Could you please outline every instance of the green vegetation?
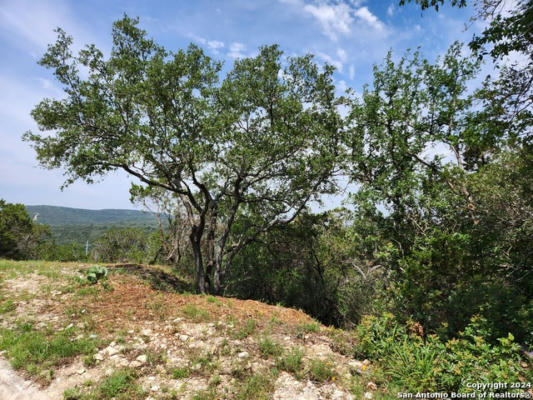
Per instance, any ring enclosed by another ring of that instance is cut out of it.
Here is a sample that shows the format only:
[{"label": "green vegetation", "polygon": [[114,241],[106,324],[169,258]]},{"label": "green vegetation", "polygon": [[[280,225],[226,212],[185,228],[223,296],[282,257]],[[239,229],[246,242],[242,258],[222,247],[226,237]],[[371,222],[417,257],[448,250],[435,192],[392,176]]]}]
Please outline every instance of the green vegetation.
[{"label": "green vegetation", "polygon": [[474,390],[466,385],[470,382],[519,382],[521,377],[526,377],[526,381],[532,379],[530,365],[526,364],[522,367],[519,347],[511,334],[498,340],[497,344],[492,344],[486,340],[491,334],[486,328],[486,320],[480,317],[474,317],[468,326],[454,339],[444,340],[435,335],[430,335],[424,338],[416,334],[414,330],[400,324],[392,314],[385,314],[380,317],[366,317],[357,328],[359,343],[356,350],[358,356],[371,358],[378,361],[381,369],[375,373],[391,385],[390,392],[394,393],[395,389],[414,392],[441,391],[469,393]]},{"label": "green vegetation", "polygon": [[297,376],[301,376],[303,368],[303,363],[302,359],[304,354],[302,349],[296,347],[291,349],[276,360],[276,367],[281,370],[293,373]]},{"label": "green vegetation", "polygon": [[305,323],[307,324],[302,324],[297,326],[297,330],[300,332],[307,333],[315,333],[319,331],[320,329],[320,327],[318,323]]},{"label": "green vegetation", "polygon": [[210,316],[208,311],[197,307],[191,304],[186,305],[182,308],[184,315],[193,320],[199,322],[204,321],[208,321],[210,320]]},{"label": "green vegetation", "polygon": [[155,227],[157,224],[157,219],[153,214],[136,210],[105,209],[103,210],[92,210],[42,205],[34,206],[26,205],[25,209],[31,217],[37,216],[37,221],[42,224],[55,226],[62,225],[107,225],[140,226],[151,226]]},{"label": "green vegetation", "polygon": [[236,335],[237,339],[243,339],[253,334],[256,329],[257,325],[257,321],[253,319],[247,319],[245,323],[240,327]]},{"label": "green vegetation", "polygon": [[281,345],[267,337],[263,337],[258,343],[259,349],[261,354],[264,358],[268,358],[270,356],[277,357],[281,355],[283,351],[283,349]]},{"label": "green vegetation", "polygon": [[5,299],[0,298],[0,314],[2,314],[10,312],[15,310],[16,308],[16,306],[12,299],[8,299],[4,300]]},{"label": "green vegetation", "polygon": [[72,328],[57,332],[36,330],[30,322],[22,323],[22,322],[12,329],[0,328],[0,350],[5,350],[7,355],[10,359],[12,364],[15,369],[22,369],[33,375],[39,375],[44,371],[61,364],[66,360],[77,355],[92,355],[97,349],[99,341],[85,337],[77,338],[77,332]]},{"label": "green vegetation", "polygon": [[[469,391],[468,382],[510,382],[531,379],[529,351],[533,345],[533,187],[532,98],[533,63],[504,65],[511,52],[530,57],[532,1],[519,1],[503,16],[498,1],[477,2],[478,19],[490,20],[483,32],[466,46],[456,42],[438,60],[427,60],[418,51],[396,56],[391,50],[374,70],[373,79],[361,90],[338,95],[331,65],[319,66],[311,56],[285,58],[277,45],[261,47],[256,56],[240,59],[227,69],[195,45],[172,53],[150,39],[134,19],[125,16],[113,24],[113,45],[108,57],[93,46],[72,54],[72,38],[58,28],[58,38],[39,62],[51,70],[66,92],[61,100],[44,99],[31,113],[43,134],[26,133],[42,166],[66,170],[68,184],[80,179],[89,182],[119,168],[143,182],[130,188],[134,200],[154,202],[166,221],[156,233],[153,216],[122,210],[96,212],[40,207],[41,220],[72,225],[53,225],[52,231],[67,235],[71,226],[91,238],[91,259],[103,262],[169,263],[194,283],[198,293],[257,300],[302,309],[322,323],[351,331],[329,330],[333,349],[344,355],[370,359],[372,369],[356,379],[371,377],[382,387],[381,396],[403,391]],[[0,256],[15,259],[83,259],[85,255],[79,244],[59,245],[51,239],[49,229],[32,221],[23,206],[0,201]],[[71,341],[70,332],[42,333],[25,324],[13,330],[1,330],[1,343],[16,367],[35,373],[76,354],[85,354],[89,364],[95,344],[85,339]],[[257,342],[262,358],[275,358],[275,368],[323,383],[336,378],[334,365],[314,358],[305,364],[299,347],[285,352],[267,336]],[[241,383],[237,398],[269,396],[273,376],[253,375],[241,364],[233,367],[231,375]],[[125,370],[83,396],[133,397],[137,393],[131,373]],[[343,208],[315,213],[310,206],[327,194],[341,195],[338,176],[348,183]],[[257,320],[251,319],[240,325],[228,314],[228,325],[237,339],[259,336]],[[216,361],[203,354],[193,354],[191,361],[201,375],[216,370]],[[316,322],[291,327],[300,341],[325,331]],[[210,313],[190,303],[180,311],[195,322],[210,321]],[[162,300],[156,298],[145,306],[163,320],[171,315]],[[206,295],[207,307],[232,309],[231,303]],[[424,10],[441,6],[445,0],[412,0]],[[0,313],[9,316],[17,304],[1,297]],[[483,61],[489,58],[497,67],[494,76],[483,76]],[[33,271],[23,264],[17,272],[1,263],[0,268],[6,275]],[[214,388],[195,394],[195,398],[216,398]],[[179,380],[194,370],[176,369],[170,374]],[[81,288],[78,295],[99,293],[93,289]],[[221,348],[223,355],[232,353],[227,341]],[[451,0],[451,6],[465,6],[467,1]],[[111,222],[125,225],[103,231]],[[270,328],[280,321],[273,315]]]},{"label": "green vegetation", "polygon": [[334,380],[337,374],[335,370],[331,361],[324,361],[320,359],[311,359],[309,367],[309,376],[311,380],[318,382],[323,382],[330,381]]},{"label": "green vegetation", "polygon": [[63,395],[63,400],[109,400],[113,399],[118,400],[140,400],[145,398],[146,394],[136,382],[137,377],[134,371],[129,369],[122,369],[117,371],[105,378],[96,386],[87,390],[87,388],[76,387],[65,391]]},{"label": "green vegetation", "polygon": [[114,227],[107,230],[98,237],[94,239],[91,245],[91,258],[100,262],[124,262],[147,263],[153,263],[157,260],[160,247],[161,246],[159,234],[154,233],[149,230],[137,228],[118,228]]},{"label": "green vegetation", "polygon": [[246,400],[250,399],[263,400],[267,400],[271,398],[270,395],[273,389],[273,376],[266,374],[254,374],[254,375],[247,377],[244,381],[239,387],[239,389],[236,395],[236,400]]},{"label": "green vegetation", "polygon": [[0,198],[0,257],[4,258],[19,259],[39,258],[46,250],[47,246],[50,241],[50,231],[46,226],[34,223],[29,216],[22,204],[9,204]]},{"label": "green vegetation", "polygon": [[86,277],[88,281],[92,284],[96,283],[100,280],[104,279],[107,277],[108,269],[102,266],[90,266],[85,272]]},{"label": "green vegetation", "polygon": [[190,374],[190,372],[188,368],[174,368],[171,372],[172,378],[175,379],[182,379],[187,378]]}]

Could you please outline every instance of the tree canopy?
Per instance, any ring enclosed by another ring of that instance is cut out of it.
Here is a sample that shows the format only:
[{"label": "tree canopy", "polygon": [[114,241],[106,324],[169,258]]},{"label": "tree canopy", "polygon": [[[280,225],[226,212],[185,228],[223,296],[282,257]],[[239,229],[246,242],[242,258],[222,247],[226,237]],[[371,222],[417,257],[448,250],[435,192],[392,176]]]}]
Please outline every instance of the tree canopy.
[{"label": "tree canopy", "polygon": [[[80,179],[90,182],[112,170],[122,169],[142,182],[131,187],[133,197],[169,195],[186,210],[190,230],[189,237],[195,257],[197,286],[199,291],[220,290],[225,273],[236,253],[260,234],[281,223],[289,222],[322,193],[332,192],[334,186],[331,177],[336,167],[341,124],[332,82],[333,67],[318,68],[311,56],[283,58],[277,46],[261,47],[257,56],[236,61],[232,69],[223,76],[221,63],[213,60],[194,45],[174,53],[155,43],[137,26],[139,21],[126,16],[113,24],[113,46],[108,59],[92,44],[73,56],[70,48],[73,39],[59,28],[57,43],[50,45],[40,64],[51,69],[64,88],[66,99],[44,99],[31,113],[42,131],[54,131],[50,136],[28,133],[24,137],[33,143],[42,166],[64,167],[67,177],[65,185]],[[240,220],[238,233],[234,230],[236,220]],[[209,243],[206,251],[201,245],[206,239]],[[209,281],[214,272],[214,285]]]}]

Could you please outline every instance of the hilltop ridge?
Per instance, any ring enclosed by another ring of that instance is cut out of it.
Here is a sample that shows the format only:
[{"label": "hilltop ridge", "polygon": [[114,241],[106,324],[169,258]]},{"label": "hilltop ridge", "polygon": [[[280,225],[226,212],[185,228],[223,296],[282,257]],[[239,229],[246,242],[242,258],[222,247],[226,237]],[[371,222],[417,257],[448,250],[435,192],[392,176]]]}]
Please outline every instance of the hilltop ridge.
[{"label": "hilltop ridge", "polygon": [[69,225],[108,224],[131,225],[144,225],[155,226],[157,222],[156,216],[146,211],[122,209],[105,209],[95,210],[47,205],[25,205],[27,211],[32,219],[37,215],[36,222],[48,225]]}]

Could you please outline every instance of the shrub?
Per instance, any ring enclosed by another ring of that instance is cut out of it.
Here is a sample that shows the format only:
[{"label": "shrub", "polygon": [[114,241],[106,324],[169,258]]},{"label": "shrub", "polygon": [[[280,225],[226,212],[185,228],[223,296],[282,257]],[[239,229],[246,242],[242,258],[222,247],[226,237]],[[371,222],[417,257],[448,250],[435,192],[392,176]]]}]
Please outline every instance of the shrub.
[{"label": "shrub", "polygon": [[465,384],[475,382],[518,382],[520,377],[531,373],[520,366],[521,360],[519,348],[511,334],[505,338],[500,338],[497,344],[490,344],[485,337],[490,334],[485,328],[486,320],[480,317],[474,317],[464,331],[456,338],[444,341],[432,334],[424,338],[409,332],[409,328],[399,324],[391,314],[385,314],[380,317],[365,317],[357,329],[359,340],[356,350],[359,356],[374,359],[380,368],[379,374],[404,391],[437,391],[472,392],[473,388],[468,388]]},{"label": "shrub", "polygon": [[90,266],[85,272],[87,280],[92,284],[94,284],[98,282],[98,281],[106,278],[108,273],[107,268],[106,268],[102,266]]}]

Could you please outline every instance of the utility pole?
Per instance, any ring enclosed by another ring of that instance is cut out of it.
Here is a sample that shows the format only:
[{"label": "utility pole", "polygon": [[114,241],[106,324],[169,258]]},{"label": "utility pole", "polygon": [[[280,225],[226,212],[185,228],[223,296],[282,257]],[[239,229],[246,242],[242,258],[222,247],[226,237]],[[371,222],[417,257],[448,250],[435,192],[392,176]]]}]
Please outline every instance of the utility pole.
[{"label": "utility pole", "polygon": [[88,240],[86,240],[85,251],[85,255],[87,258],[88,254],[89,246]]}]

